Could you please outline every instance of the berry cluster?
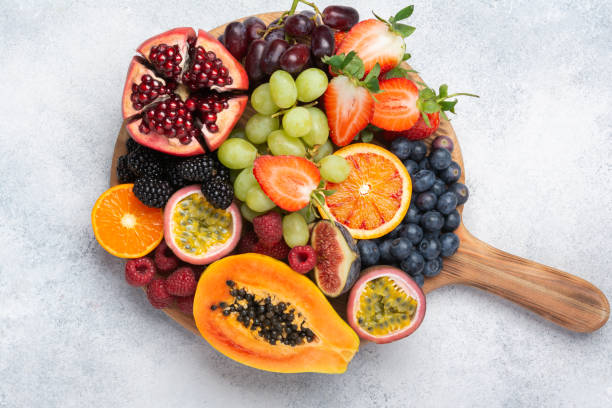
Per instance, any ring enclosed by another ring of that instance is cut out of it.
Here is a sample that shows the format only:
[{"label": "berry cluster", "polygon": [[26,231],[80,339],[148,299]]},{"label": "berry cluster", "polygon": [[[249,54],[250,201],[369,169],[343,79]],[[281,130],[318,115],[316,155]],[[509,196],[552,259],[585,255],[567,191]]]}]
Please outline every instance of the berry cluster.
[{"label": "berry cluster", "polygon": [[267,213],[253,218],[253,228],[248,228],[248,224],[243,230],[242,236],[238,246],[238,253],[247,253],[252,252],[266,255],[281,260],[287,259],[290,249],[283,237],[282,228],[282,222],[280,214],[274,211],[271,211]]}]

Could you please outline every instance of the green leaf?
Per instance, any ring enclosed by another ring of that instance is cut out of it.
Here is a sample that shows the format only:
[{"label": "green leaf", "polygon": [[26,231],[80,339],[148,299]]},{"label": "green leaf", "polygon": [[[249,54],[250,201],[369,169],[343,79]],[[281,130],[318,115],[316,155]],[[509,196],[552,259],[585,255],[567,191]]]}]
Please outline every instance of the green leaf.
[{"label": "green leaf", "polygon": [[317,189],[323,189],[325,185],[325,181],[323,180],[321,180],[318,185]]},{"label": "green leaf", "polygon": [[431,127],[431,124],[428,117],[425,113],[422,112],[421,115],[423,119],[427,126],[427,127]]},{"label": "green leaf", "polygon": [[420,98],[424,100],[428,100],[435,99],[436,96],[434,91],[433,90],[429,88],[426,88],[420,91]]},{"label": "green leaf", "polygon": [[449,101],[443,101],[439,102],[439,104],[441,111],[449,111],[453,113],[455,113],[454,108],[458,101],[456,98],[455,100]]},{"label": "green leaf", "polygon": [[444,84],[439,87],[439,91],[438,95],[439,99],[445,99],[448,95],[448,85]]},{"label": "green leaf", "polygon": [[393,17],[394,21],[400,21],[405,19],[411,16],[414,10],[414,7],[415,6],[411,5],[406,7],[401,10]]},{"label": "green leaf", "polygon": [[423,106],[422,112],[425,113],[430,113],[439,112],[440,110],[440,105],[435,101],[427,100],[425,101],[424,101],[422,106]]},{"label": "green leaf", "polygon": [[344,69],[354,58],[357,55],[355,51],[350,51],[345,57],[344,55],[344,59],[342,63],[339,68],[342,69]]},{"label": "green leaf", "polygon": [[395,67],[387,72],[385,75],[386,80],[387,79],[398,78],[405,78],[406,74],[404,69],[400,67]]},{"label": "green leaf", "polygon": [[411,58],[411,54],[407,53],[406,52],[402,58],[402,61],[406,61]]},{"label": "green leaf", "polygon": [[398,23],[393,24],[393,30],[394,30],[400,34],[403,38],[405,38],[409,36],[414,32],[416,28],[412,26],[407,25]]},{"label": "green leaf", "polygon": [[378,20],[379,20],[383,22],[388,24],[388,21],[379,16],[376,13],[375,14],[373,10],[372,13]]}]

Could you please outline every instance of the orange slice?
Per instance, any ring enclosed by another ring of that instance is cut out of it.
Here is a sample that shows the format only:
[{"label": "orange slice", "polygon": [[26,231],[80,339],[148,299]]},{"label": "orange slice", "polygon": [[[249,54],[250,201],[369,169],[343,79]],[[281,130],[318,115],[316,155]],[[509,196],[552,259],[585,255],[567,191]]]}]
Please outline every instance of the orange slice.
[{"label": "orange slice", "polygon": [[[346,159],[352,167],[347,179],[340,183],[327,182],[325,189],[336,190],[334,194],[326,197],[325,204],[326,209],[332,217],[347,228],[353,237],[357,239],[373,239],[384,235],[393,230],[403,219],[410,204],[412,189],[410,176],[402,162],[393,154],[385,149],[376,145],[365,143],[357,143],[346,146],[334,153]],[[324,211],[320,211],[323,217],[327,218]]]},{"label": "orange slice", "polygon": [[121,184],[109,189],[100,196],[93,207],[91,218],[95,236],[100,245],[108,252],[115,256],[122,258],[139,258],[151,252],[161,241],[163,237],[163,216],[162,209],[148,207],[141,203],[132,192],[133,184]]}]

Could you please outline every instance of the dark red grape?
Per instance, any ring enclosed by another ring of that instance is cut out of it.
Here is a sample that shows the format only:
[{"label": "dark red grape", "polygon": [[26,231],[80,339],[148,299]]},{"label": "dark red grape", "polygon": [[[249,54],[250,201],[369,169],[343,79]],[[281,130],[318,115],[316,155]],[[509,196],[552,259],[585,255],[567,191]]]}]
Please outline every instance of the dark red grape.
[{"label": "dark red grape", "polygon": [[351,7],[345,6],[328,6],[323,10],[322,15],[324,24],[325,24],[336,30],[347,31],[355,25],[359,20],[359,14],[357,10]]},{"label": "dark red grape", "polygon": [[285,33],[284,29],[280,28],[282,29],[276,29],[268,33],[268,34],[265,39],[266,41],[270,42],[274,40],[279,39],[285,40]]},{"label": "dark red grape", "polygon": [[265,73],[261,70],[261,63],[262,59],[267,43],[261,39],[257,39],[251,43],[245,59],[245,63],[244,65],[250,80],[256,82],[261,80],[265,77]]},{"label": "dark red grape", "polygon": [[224,44],[224,34],[222,34],[216,39],[223,44]]},{"label": "dark red grape", "polygon": [[314,11],[310,10],[303,10],[298,13],[302,15],[303,15],[311,19],[316,15]]},{"label": "dark red grape", "polygon": [[285,21],[285,31],[291,36],[300,38],[309,35],[313,30],[315,25],[313,21],[307,17],[301,14],[295,14],[288,17]]},{"label": "dark red grape", "polygon": [[265,23],[260,19],[256,17],[248,17],[243,23],[245,27],[247,35],[247,40],[249,44],[255,40],[261,38],[261,37],[266,29]]},{"label": "dark red grape", "polygon": [[263,72],[269,75],[280,68],[280,63],[279,61],[282,54],[289,48],[289,44],[285,40],[281,39],[275,39],[274,41],[268,42],[264,51],[260,66]]},{"label": "dark red grape", "polygon": [[311,39],[311,46],[312,52],[316,60],[320,60],[323,56],[329,56],[334,54],[335,46],[335,42],[334,35],[331,29],[326,25],[320,25],[315,28],[312,34]]},{"label": "dark red grape", "polygon": [[225,46],[228,50],[236,59],[240,60],[246,55],[248,47],[246,32],[244,25],[240,22],[232,22],[226,27],[224,35],[225,37]]},{"label": "dark red grape", "polygon": [[280,68],[292,74],[300,72],[309,60],[310,56],[310,50],[308,46],[304,44],[295,44],[288,48],[281,56],[279,61],[280,65]]}]

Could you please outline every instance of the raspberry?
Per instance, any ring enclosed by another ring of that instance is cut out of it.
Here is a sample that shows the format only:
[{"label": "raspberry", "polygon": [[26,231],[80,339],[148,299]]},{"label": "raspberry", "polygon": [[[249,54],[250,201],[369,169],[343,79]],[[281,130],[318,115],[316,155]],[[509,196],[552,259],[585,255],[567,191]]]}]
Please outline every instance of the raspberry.
[{"label": "raspberry", "polygon": [[165,241],[162,240],[160,244],[156,249],[154,255],[154,261],[157,268],[160,273],[166,274],[173,271],[178,268],[179,264],[179,260],[177,258],[167,245]]},{"label": "raspberry", "polygon": [[171,295],[180,296],[189,296],[194,294],[196,289],[197,283],[192,267],[181,267],[172,273],[166,280],[166,289]]},{"label": "raspberry", "polygon": [[142,258],[134,259],[127,261],[125,268],[125,278],[128,284],[138,287],[147,285],[153,278],[156,272],[155,265],[151,259],[144,257]]},{"label": "raspberry", "polygon": [[272,257],[276,259],[282,260],[286,258],[290,250],[290,249],[284,241],[285,240],[281,240],[281,241],[274,245],[269,247],[260,242],[257,243],[253,246],[252,251],[253,252],[265,255]]},{"label": "raspberry", "polygon": [[258,241],[256,236],[252,229],[247,230],[243,232],[240,242],[239,241],[237,252],[240,253],[248,253],[253,251],[253,248]]},{"label": "raspberry", "polygon": [[193,315],[193,309],[194,295],[190,295],[192,296],[182,297],[176,297],[176,303],[181,312],[187,315]]},{"label": "raspberry", "polygon": [[147,286],[147,296],[151,304],[155,308],[160,309],[168,307],[172,303],[173,297],[167,292],[165,281],[160,278],[156,278],[150,282]]},{"label": "raspberry", "polygon": [[255,217],[252,221],[255,233],[258,237],[261,244],[271,247],[281,241],[283,236],[282,229],[282,220],[280,214],[273,211],[271,211],[266,214]]},{"label": "raspberry", "polygon": [[291,249],[288,256],[289,265],[290,265],[292,269],[299,273],[304,274],[311,270],[315,266],[316,262],[316,254],[314,250],[311,246],[307,245],[305,246],[297,246]]}]

